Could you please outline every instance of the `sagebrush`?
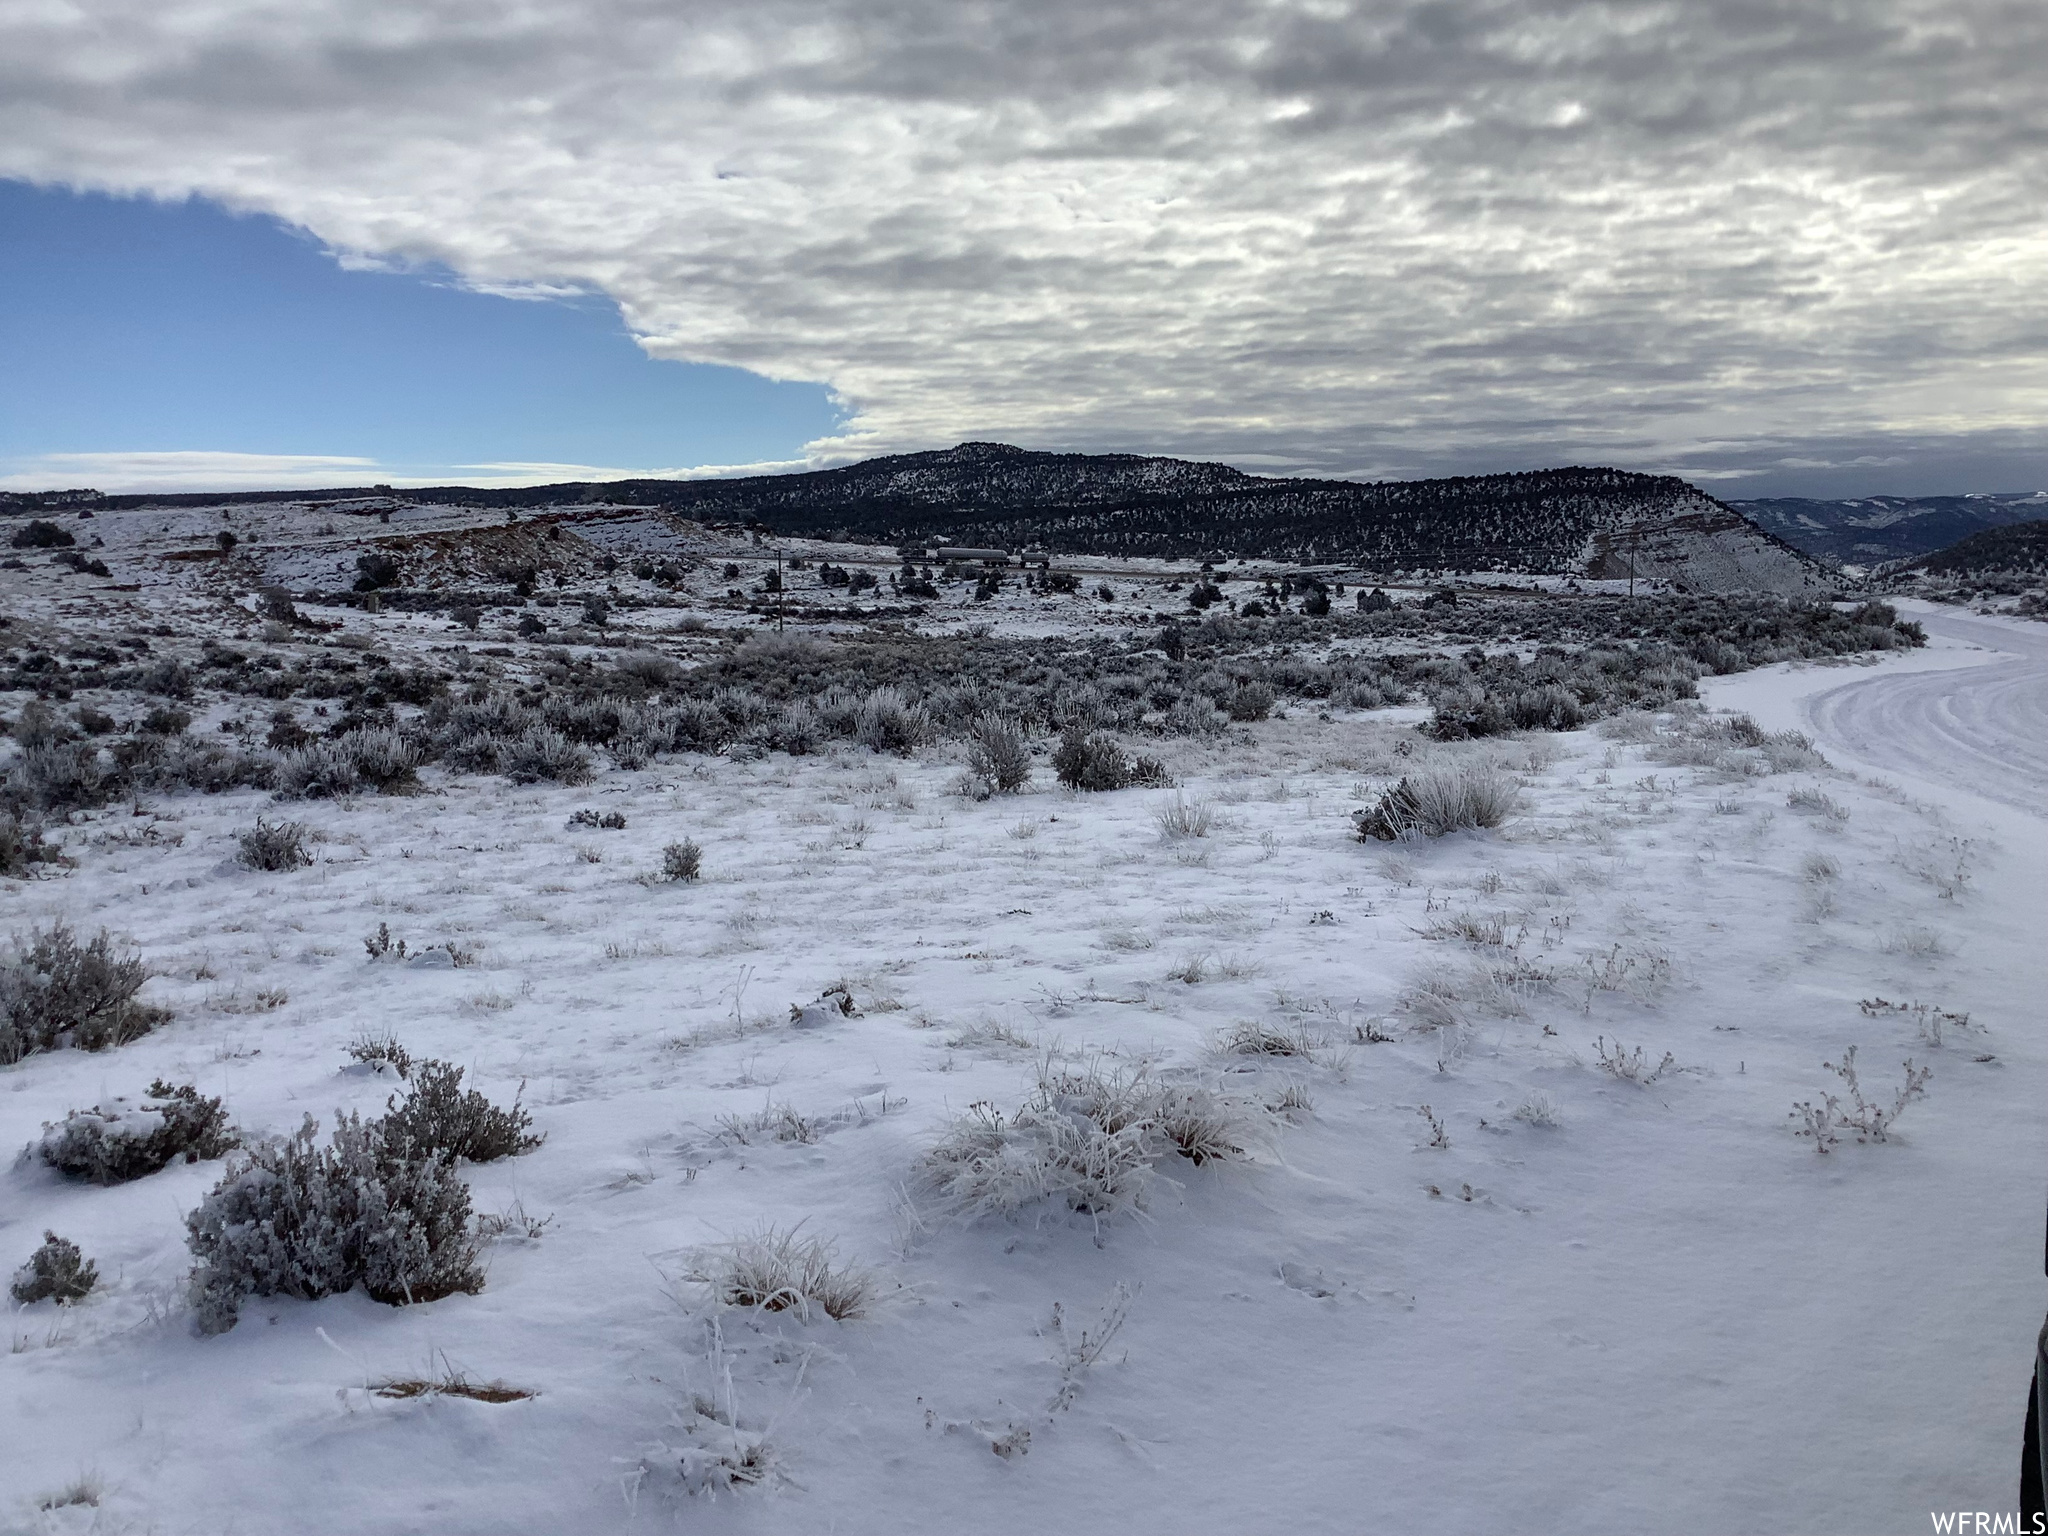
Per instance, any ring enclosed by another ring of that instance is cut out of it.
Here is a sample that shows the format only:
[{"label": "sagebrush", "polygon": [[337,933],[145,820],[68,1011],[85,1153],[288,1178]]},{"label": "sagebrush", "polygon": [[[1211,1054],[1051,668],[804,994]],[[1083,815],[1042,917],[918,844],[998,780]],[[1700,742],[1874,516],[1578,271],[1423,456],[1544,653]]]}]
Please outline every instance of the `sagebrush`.
[{"label": "sagebrush", "polygon": [[193,1084],[170,1084],[160,1079],[152,1081],[139,1103],[131,1107],[117,1099],[109,1106],[74,1112],[46,1128],[35,1149],[42,1162],[68,1176],[108,1186],[153,1174],[173,1162],[217,1159],[240,1144],[239,1134],[230,1126],[221,1098],[204,1096]]},{"label": "sagebrush", "polygon": [[26,943],[17,939],[11,952],[0,963],[0,1065],[9,1064],[35,1052],[70,1047],[91,1051],[109,1049],[141,1037],[170,1017],[168,1009],[142,1002],[137,995],[150,973],[139,955],[122,952],[107,929],[80,945],[69,926],[59,923],[46,930],[33,930]]}]

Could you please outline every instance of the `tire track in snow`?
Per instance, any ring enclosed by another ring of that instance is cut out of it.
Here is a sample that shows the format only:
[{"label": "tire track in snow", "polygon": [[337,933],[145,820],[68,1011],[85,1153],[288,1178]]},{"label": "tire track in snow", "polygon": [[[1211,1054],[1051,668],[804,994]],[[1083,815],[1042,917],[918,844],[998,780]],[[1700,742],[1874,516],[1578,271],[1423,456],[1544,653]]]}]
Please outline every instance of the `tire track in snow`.
[{"label": "tire track in snow", "polygon": [[2048,816],[2048,628],[2036,634],[1959,615],[1931,614],[1921,620],[1930,633],[2004,653],[2006,659],[1960,669],[1870,677],[1807,699],[1802,711],[1815,738],[1872,764],[1960,790],[2041,817]]}]

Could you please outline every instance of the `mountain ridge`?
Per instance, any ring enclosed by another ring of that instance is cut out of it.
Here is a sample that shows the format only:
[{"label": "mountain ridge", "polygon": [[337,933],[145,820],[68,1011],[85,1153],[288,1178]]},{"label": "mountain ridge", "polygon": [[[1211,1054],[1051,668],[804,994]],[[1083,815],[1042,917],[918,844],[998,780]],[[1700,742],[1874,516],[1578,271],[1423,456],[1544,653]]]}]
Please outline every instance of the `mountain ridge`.
[{"label": "mountain ridge", "polygon": [[1853,499],[1770,498],[1732,501],[1728,504],[1762,527],[1808,553],[1832,563],[1871,566],[1932,554],[1983,530],[2048,518],[2048,492],[1909,497],[1882,495]]},{"label": "mountain ridge", "polygon": [[1708,591],[1742,587],[1791,592],[1825,587],[1827,575],[1813,558],[1685,480],[1593,465],[1413,481],[1366,482],[1257,476],[1223,464],[1138,454],[1064,454],[968,441],[947,449],[883,456],[834,469],[705,480],[632,479],[511,488],[368,488],[282,496],[106,497],[106,506],[226,504],[272,498],[323,502],[383,498],[524,510],[633,502],[694,519],[756,523],[775,533],[911,547],[934,541],[1039,548],[1055,553],[1178,559],[1252,557],[1392,570],[1465,570],[1661,580]]}]

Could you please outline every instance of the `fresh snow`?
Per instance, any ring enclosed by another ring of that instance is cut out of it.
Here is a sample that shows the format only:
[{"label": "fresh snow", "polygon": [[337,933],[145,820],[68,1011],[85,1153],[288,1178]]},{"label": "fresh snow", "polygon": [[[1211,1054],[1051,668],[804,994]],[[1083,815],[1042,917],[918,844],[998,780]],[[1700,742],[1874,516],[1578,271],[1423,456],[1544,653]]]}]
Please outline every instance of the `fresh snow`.
[{"label": "fresh snow", "polygon": [[[345,1047],[366,1030],[459,1063],[501,1103],[521,1087],[545,1146],[469,1172],[478,1211],[549,1218],[539,1239],[494,1242],[484,1291],[414,1307],[251,1300],[234,1332],[197,1338],[183,1306],[184,1217],[221,1173],[202,1163],[111,1189],[73,1185],[26,1159],[0,1175],[0,1260],[11,1269],[53,1228],[98,1262],[102,1287],[80,1306],[14,1308],[0,1368],[0,1531],[167,1532],[1911,1531],[1934,1509],[2013,1508],[2023,1394],[2042,1308],[2043,705],[2048,663],[2039,628],[1927,609],[1928,651],[1844,666],[1791,665],[1705,683],[1709,705],[1815,733],[1832,770],[1735,779],[1593,731],[1432,749],[1395,713],[1276,719],[1213,744],[1168,743],[1169,767],[1218,817],[1206,839],[1167,841],[1153,818],[1175,791],[1033,792],[979,804],[954,795],[949,757],[677,758],[576,789],[429,774],[433,795],[277,808],[254,792],[113,808],[65,834],[75,871],[0,888],[7,927],[109,925],[141,946],[175,1022],[114,1053],[53,1052],[0,1072],[0,1144],[24,1147],[64,1112],[139,1094],[153,1076],[197,1082],[253,1134],[380,1107],[395,1084],[350,1066]],[[1165,1168],[1141,1217],[1102,1225],[1063,1210],[960,1230],[918,1210],[918,1156],[971,1104],[1013,1109],[1048,1053],[1204,1074],[1271,1101],[1291,1083],[1312,1099],[1248,1164]],[[879,1274],[882,1300],[857,1322],[714,1311],[688,1279],[696,1249],[773,1225],[824,1237]],[[1523,778],[1522,812],[1500,832],[1368,847],[1350,837],[1349,811],[1417,760],[1488,759]],[[1488,957],[1426,929],[1463,913],[1492,918],[1559,982],[1457,1007],[1462,1026],[1427,1031],[1400,1000],[1420,973]],[[1909,1056],[1934,1075],[1890,1142],[1816,1153],[1787,1116],[1854,1044],[1870,1096],[1888,1098]],[[261,814],[299,817],[322,836],[312,869],[260,876],[233,863],[234,836]],[[732,1448],[721,1414],[772,1451],[765,1487],[693,1493],[683,1471]],[[1214,1042],[1242,1020],[1306,1030],[1328,1049],[1244,1072]],[[512,1403],[374,1396],[370,1383],[456,1372],[538,1394]],[[740,1142],[721,1126],[776,1105],[827,1121],[814,1143]],[[362,940],[382,922],[417,951],[453,943],[473,964],[371,961]],[[703,844],[702,885],[644,884],[669,840]],[[1869,997],[1969,1013],[1937,1047]],[[1595,1040],[1675,1064],[1646,1086],[1601,1071]],[[790,1018],[843,980],[859,1014]],[[625,832],[565,825],[584,806],[627,815]],[[1091,1366],[1073,1348],[1122,1314],[1121,1328]],[[1823,792],[1847,819],[1788,806],[1795,789]],[[100,1502],[39,1509],[83,1477]],[[1451,1145],[1429,1148],[1428,1104]]]}]

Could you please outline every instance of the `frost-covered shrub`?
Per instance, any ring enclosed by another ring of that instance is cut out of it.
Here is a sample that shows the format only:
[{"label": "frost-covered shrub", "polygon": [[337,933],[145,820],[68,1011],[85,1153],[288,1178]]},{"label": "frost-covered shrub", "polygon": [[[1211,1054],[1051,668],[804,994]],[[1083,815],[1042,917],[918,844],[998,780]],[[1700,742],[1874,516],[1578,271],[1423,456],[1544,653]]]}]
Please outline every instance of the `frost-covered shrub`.
[{"label": "frost-covered shrub", "polygon": [[984,1101],[971,1107],[925,1155],[921,1175],[926,1194],[945,1215],[970,1222],[991,1215],[1010,1215],[1044,1201],[1057,1201],[1099,1220],[1139,1208],[1158,1159],[1177,1155],[1197,1164],[1243,1157],[1263,1127],[1255,1108],[1196,1085],[1154,1082],[1142,1073],[1104,1072],[1098,1065],[1058,1069],[1048,1062],[1026,1102],[1009,1118]]},{"label": "frost-covered shrub", "polygon": [[969,1110],[925,1156],[923,1171],[928,1191],[945,1214],[969,1222],[993,1215],[1009,1215],[1047,1200],[1063,1200],[1070,1208],[1100,1218],[1139,1208],[1152,1172],[1146,1127],[1133,1123],[1112,1131],[1084,1115],[1069,1115],[1028,1104],[1007,1120],[992,1104],[980,1103]]},{"label": "frost-covered shrub", "polygon": [[50,1298],[63,1305],[80,1300],[94,1288],[98,1278],[95,1262],[85,1259],[77,1245],[47,1230],[44,1242],[15,1274],[12,1281],[11,1293],[17,1304],[26,1305]]},{"label": "frost-covered shrub", "polygon": [[48,703],[40,699],[30,699],[24,706],[8,732],[21,748],[42,747],[58,744],[72,738],[68,726]]},{"label": "frost-covered shrub", "polygon": [[272,754],[246,752],[220,742],[173,735],[149,745],[136,756],[131,767],[131,788],[167,793],[194,791],[212,794],[242,787],[272,788],[276,781],[278,761]]},{"label": "frost-covered shrub", "polygon": [[1130,768],[1120,744],[1100,732],[1086,731],[1076,725],[1066,728],[1053,755],[1053,765],[1058,782],[1070,789],[1088,791],[1106,791],[1124,788],[1131,782]]},{"label": "frost-covered shrub", "polygon": [[193,1084],[171,1085],[160,1079],[151,1083],[141,1104],[130,1108],[117,1099],[113,1106],[73,1112],[60,1122],[47,1126],[35,1150],[45,1164],[69,1176],[107,1186],[146,1177],[180,1159],[192,1162],[220,1157],[240,1144],[219,1098],[202,1096]]},{"label": "frost-covered shrub", "polygon": [[335,740],[334,746],[350,759],[358,776],[382,793],[403,793],[416,787],[420,753],[417,744],[395,729],[384,727],[360,727],[346,732]]},{"label": "frost-covered shrub", "polygon": [[[400,1078],[409,1077],[413,1062],[408,1051],[391,1033],[364,1033],[347,1046],[348,1055],[358,1064],[380,1073],[388,1069]],[[373,959],[378,953],[372,945]]]},{"label": "frost-covered shrub", "polygon": [[812,754],[824,742],[827,732],[818,710],[807,701],[798,700],[789,704],[754,733],[761,745],[797,756]]},{"label": "frost-covered shrub", "polygon": [[1841,1131],[1852,1132],[1858,1141],[1884,1143],[1890,1139],[1896,1120],[1914,1099],[1923,1097],[1932,1069],[1916,1067],[1910,1057],[1904,1063],[1904,1079],[1889,1106],[1867,1099],[1860,1085],[1854,1044],[1845,1050],[1843,1063],[1823,1063],[1824,1067],[1841,1079],[1852,1103],[1847,1109],[1836,1095],[1824,1093],[1818,1106],[1809,1101],[1796,1102],[1789,1117],[1803,1122],[1795,1134],[1815,1139],[1817,1153],[1825,1154],[1838,1142]]},{"label": "frost-covered shrub", "polygon": [[793,1311],[807,1321],[814,1310],[839,1322],[860,1317],[872,1306],[878,1287],[874,1274],[860,1265],[840,1261],[829,1241],[767,1226],[758,1232],[693,1253],[687,1278],[706,1287],[719,1305],[773,1311]]},{"label": "frost-covered shrub", "polygon": [[136,995],[149,973],[139,955],[117,953],[111,936],[105,929],[82,947],[68,927],[60,923],[46,931],[34,930],[25,946],[19,940],[0,966],[0,1064],[12,1063],[33,1052],[69,1046],[96,1052],[137,1039],[170,1017],[169,1010],[138,1001]]},{"label": "frost-covered shrub", "polygon": [[1523,729],[1570,730],[1585,724],[1586,711],[1572,692],[1559,684],[1497,692],[1481,687],[1449,688],[1438,695],[1428,733],[1441,741],[1490,736]]},{"label": "frost-covered shrub", "polygon": [[508,1109],[492,1105],[481,1091],[461,1089],[462,1068],[429,1058],[414,1064],[406,1075],[411,1089],[402,1104],[394,1094],[381,1125],[388,1141],[411,1148],[411,1155],[440,1154],[482,1163],[527,1152],[540,1145],[544,1137],[531,1131],[531,1117],[516,1100]]},{"label": "frost-covered shrub", "polygon": [[1836,822],[1849,820],[1850,811],[1817,788],[1803,787],[1794,790],[1788,795],[1787,804],[1790,809],[1806,814],[1819,815]]},{"label": "frost-covered shrub", "polygon": [[524,783],[548,779],[572,786],[587,783],[593,775],[589,754],[558,731],[546,726],[535,725],[528,728],[519,736],[499,743],[497,768],[516,782]]},{"label": "frost-covered shrub", "polygon": [[265,872],[284,872],[313,864],[312,856],[304,846],[307,830],[303,824],[292,822],[270,823],[259,817],[255,826],[238,834],[238,862],[248,869]]},{"label": "frost-covered shrub", "polygon": [[1455,767],[1423,770],[1404,777],[1371,808],[1353,814],[1359,839],[1390,841],[1417,834],[1435,837],[1457,830],[1498,827],[1511,813],[1517,792],[1514,780],[1482,765],[1467,764]]},{"label": "frost-covered shrub", "polygon": [[276,772],[276,789],[281,798],[321,798],[348,795],[366,787],[386,793],[403,793],[417,786],[416,770],[422,757],[418,745],[394,729],[386,727],[358,727],[333,738],[313,742],[280,754]]},{"label": "frost-covered shrub", "polygon": [[[1204,1087],[1164,1085],[1154,1090],[1147,1111],[1151,1127],[1173,1152],[1198,1166],[1214,1161],[1230,1161],[1244,1158],[1261,1129],[1258,1117],[1247,1105]],[[1288,1108],[1300,1107],[1303,1101],[1299,1090],[1290,1089],[1281,1102]]]},{"label": "frost-covered shrub", "polygon": [[1214,824],[1213,809],[1208,801],[1198,798],[1192,800],[1177,791],[1172,800],[1155,811],[1155,819],[1162,837],[1169,840],[1182,840],[1206,837]]},{"label": "frost-covered shrub", "polygon": [[308,799],[341,797],[355,794],[362,784],[354,762],[331,741],[316,741],[279,754],[274,787],[282,799]]},{"label": "frost-covered shrub", "polygon": [[0,782],[0,795],[11,806],[44,810],[62,810],[98,807],[121,793],[121,778],[103,759],[100,747],[90,742],[51,742],[24,748],[7,766],[4,782]]},{"label": "frost-covered shrub", "polygon": [[688,883],[696,881],[701,875],[702,850],[694,840],[685,839],[667,845],[664,849],[664,877],[667,881]]},{"label": "frost-covered shrub", "polygon": [[1228,729],[1230,717],[1221,713],[1207,697],[1191,695],[1179,698],[1166,710],[1160,727],[1169,735],[1193,737],[1216,735]]},{"label": "frost-covered shrub", "polygon": [[27,878],[38,864],[61,864],[65,859],[57,846],[45,840],[40,827],[24,821],[17,813],[0,813],[0,877]]},{"label": "frost-covered shrub", "polygon": [[873,751],[907,755],[930,740],[934,730],[930,715],[924,704],[910,702],[897,688],[885,686],[873,689],[860,701],[854,724],[854,738]]},{"label": "frost-covered shrub", "polygon": [[1250,680],[1239,683],[1216,701],[1234,722],[1246,723],[1268,719],[1276,701],[1275,692],[1269,684],[1258,680]]},{"label": "frost-covered shrub", "polygon": [[343,1114],[326,1146],[316,1144],[317,1124],[310,1116],[293,1136],[248,1149],[187,1219],[188,1244],[195,1258],[189,1288],[201,1332],[220,1333],[234,1327],[242,1300],[253,1295],[281,1295],[308,1301],[362,1286],[374,1299],[396,1306],[480,1289],[479,1240],[471,1229],[470,1193],[447,1153],[420,1152],[378,1123]]},{"label": "frost-covered shrub", "polygon": [[1000,793],[1016,793],[1028,783],[1032,772],[1031,754],[1022,732],[1014,723],[997,715],[983,714],[972,719],[968,728],[968,767],[971,774],[992,786]]},{"label": "frost-covered shrub", "polygon": [[474,773],[494,773],[499,771],[502,741],[500,737],[481,731],[464,734],[443,748],[441,758],[442,765],[453,772]]}]

